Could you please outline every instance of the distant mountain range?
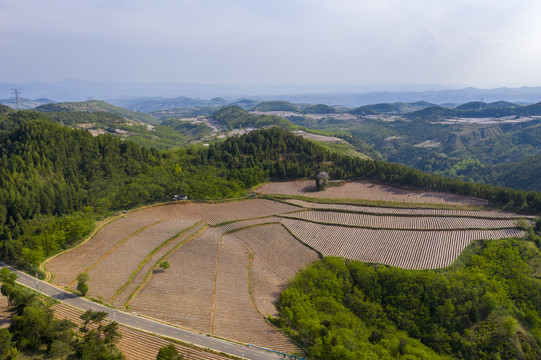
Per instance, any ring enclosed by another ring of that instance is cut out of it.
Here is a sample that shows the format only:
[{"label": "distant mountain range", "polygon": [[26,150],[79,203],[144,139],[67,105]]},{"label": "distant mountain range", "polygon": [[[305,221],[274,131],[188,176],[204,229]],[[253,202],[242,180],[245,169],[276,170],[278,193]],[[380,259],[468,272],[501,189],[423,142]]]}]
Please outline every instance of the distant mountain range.
[{"label": "distant mountain range", "polygon": [[[380,103],[425,101],[441,105],[447,103],[458,104],[476,101],[492,102],[503,101],[518,103],[536,103],[541,101],[541,87],[532,87],[485,89],[468,88],[460,89],[439,89],[435,84],[430,91],[425,87],[402,85],[387,88],[393,90],[383,91],[381,87],[367,87],[348,85],[327,85],[323,84],[305,85],[286,84],[282,85],[245,85],[174,83],[95,82],[75,80],[68,80],[54,83],[37,82],[17,83],[0,83],[0,102],[11,106],[15,105],[11,89],[21,89],[21,96],[27,99],[49,98],[58,101],[78,101],[92,99],[104,99],[116,105],[126,107],[136,98],[140,102],[151,101],[166,102],[170,99],[186,99],[199,101],[201,106],[213,106],[204,103],[219,97],[229,104],[240,99],[261,101],[268,100],[284,100],[299,104],[308,104],[341,105],[351,107]],[[414,89],[406,91],[402,89]]]}]

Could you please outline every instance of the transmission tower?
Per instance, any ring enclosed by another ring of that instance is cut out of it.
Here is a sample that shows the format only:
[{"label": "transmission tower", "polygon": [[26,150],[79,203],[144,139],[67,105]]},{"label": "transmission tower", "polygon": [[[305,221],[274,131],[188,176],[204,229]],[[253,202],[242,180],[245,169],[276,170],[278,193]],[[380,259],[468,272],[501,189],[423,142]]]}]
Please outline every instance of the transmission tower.
[{"label": "transmission tower", "polygon": [[14,95],[15,101],[17,108],[17,110],[20,110],[20,99],[21,89],[10,89]]}]

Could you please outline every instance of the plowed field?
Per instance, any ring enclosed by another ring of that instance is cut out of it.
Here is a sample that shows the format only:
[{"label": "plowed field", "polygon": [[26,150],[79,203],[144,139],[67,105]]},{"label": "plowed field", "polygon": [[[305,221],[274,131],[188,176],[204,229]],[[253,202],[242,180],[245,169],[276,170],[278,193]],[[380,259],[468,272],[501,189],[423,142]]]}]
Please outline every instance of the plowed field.
[{"label": "plowed field", "polygon": [[47,263],[47,270],[54,274],[54,282],[59,285],[64,286],[68,286],[75,278],[79,273],[84,272],[97,262],[117,245],[121,242],[129,239],[129,237],[135,235],[139,230],[157,222],[153,219],[133,218],[126,218],[124,217],[116,220],[103,228],[91,239],[83,244],[68,251],[56,257]]},{"label": "plowed field", "polygon": [[393,230],[376,230],[316,224],[298,220],[284,218],[282,222],[296,237],[325,256],[336,256],[373,263],[378,263],[410,269],[428,269],[449,266],[466,246],[473,240],[486,239],[496,239],[510,237],[520,237],[525,235],[525,231],[515,229],[493,230],[447,231],[415,231]]},{"label": "plowed field", "polygon": [[391,186],[362,181],[345,182],[342,186],[330,187],[323,191],[315,191],[315,182],[311,180],[300,180],[302,181],[281,182],[265,184],[258,188],[256,191],[263,194],[275,194],[298,195],[319,198],[346,199],[360,199],[380,201],[401,202],[435,204],[470,205],[488,205],[488,200],[480,199],[445,193],[435,192],[428,192],[414,191]]},{"label": "plowed field", "polygon": [[278,202],[262,199],[253,199],[243,201],[214,204],[206,203],[185,203],[181,202],[160,206],[146,208],[138,211],[130,212],[127,217],[132,218],[161,220],[162,219],[186,219],[203,220],[210,225],[216,225],[225,222],[263,217],[266,217],[298,209],[298,207]]},{"label": "plowed field", "polygon": [[417,209],[381,207],[341,204],[333,204],[309,202],[295,199],[288,199],[287,202],[304,208],[313,209],[326,209],[331,210],[355,212],[371,214],[384,214],[406,216],[442,216],[465,217],[479,218],[498,219],[508,219],[531,218],[535,218],[532,216],[520,215],[511,212],[497,211],[479,211],[459,210],[437,209]]},{"label": "plowed field", "polygon": [[491,229],[514,228],[518,227],[518,219],[491,219],[460,217],[425,217],[374,215],[359,214],[325,211],[299,211],[301,212],[290,213],[284,216],[320,223],[355,226],[381,229],[385,228],[391,229],[434,230],[476,229]]}]

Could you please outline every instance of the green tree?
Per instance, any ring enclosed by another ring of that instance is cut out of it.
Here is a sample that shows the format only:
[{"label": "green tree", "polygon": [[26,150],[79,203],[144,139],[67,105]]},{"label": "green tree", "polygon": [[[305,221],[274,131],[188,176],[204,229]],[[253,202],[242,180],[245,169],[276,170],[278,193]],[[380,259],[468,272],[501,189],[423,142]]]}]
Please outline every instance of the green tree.
[{"label": "green tree", "polygon": [[86,273],[79,273],[76,278],[78,282],[77,285],[77,290],[80,291],[83,296],[87,296],[86,295],[89,289],[87,282],[90,280],[90,276]]},{"label": "green tree", "polygon": [[13,344],[12,339],[12,335],[7,328],[4,328],[0,329],[0,359],[3,360],[8,358],[12,353]]},{"label": "green tree", "polygon": [[170,268],[170,263],[167,261],[162,261],[161,263],[160,261],[159,267],[163,270],[165,271],[166,270],[169,268]]},{"label": "green tree", "polygon": [[179,354],[175,346],[171,344],[168,345],[168,346],[160,348],[156,360],[182,360],[184,359],[183,355]]}]

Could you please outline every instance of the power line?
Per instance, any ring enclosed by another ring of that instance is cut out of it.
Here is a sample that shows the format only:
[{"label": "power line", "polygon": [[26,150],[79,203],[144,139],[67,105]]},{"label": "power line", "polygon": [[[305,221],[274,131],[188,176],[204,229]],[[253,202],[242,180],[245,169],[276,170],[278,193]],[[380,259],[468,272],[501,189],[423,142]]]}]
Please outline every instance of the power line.
[{"label": "power line", "polygon": [[17,110],[20,110],[20,99],[21,89],[10,89],[14,95],[17,108]]}]

